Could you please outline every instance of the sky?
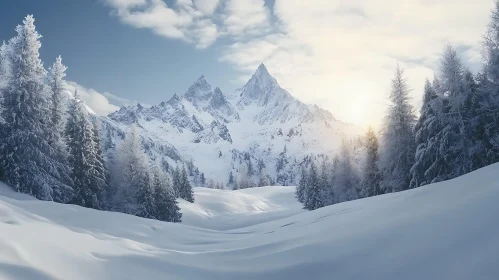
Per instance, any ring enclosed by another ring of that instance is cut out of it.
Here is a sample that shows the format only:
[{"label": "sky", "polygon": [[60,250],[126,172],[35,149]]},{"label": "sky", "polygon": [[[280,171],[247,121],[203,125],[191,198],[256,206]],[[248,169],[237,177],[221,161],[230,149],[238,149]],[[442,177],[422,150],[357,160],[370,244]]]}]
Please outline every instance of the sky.
[{"label": "sky", "polygon": [[227,94],[243,86],[260,63],[264,63],[283,88],[305,103],[317,104],[328,110],[340,120],[363,126],[380,124],[386,109],[391,80],[397,63],[404,67],[414,106],[419,108],[425,79],[432,79],[438,69],[441,51],[448,44],[453,45],[472,72],[480,70],[482,42],[494,0],[349,0],[265,0],[7,0],[2,0],[0,4],[0,40],[7,40],[15,35],[14,29],[28,13],[34,15],[38,32],[43,36],[41,54],[46,67],[50,66],[57,56],[61,55],[68,68],[67,77],[72,87],[78,87],[80,93],[94,111],[103,115],[112,112],[120,106],[137,103],[151,105],[167,100],[175,93],[183,94],[199,76],[204,75],[213,87],[218,86]]}]

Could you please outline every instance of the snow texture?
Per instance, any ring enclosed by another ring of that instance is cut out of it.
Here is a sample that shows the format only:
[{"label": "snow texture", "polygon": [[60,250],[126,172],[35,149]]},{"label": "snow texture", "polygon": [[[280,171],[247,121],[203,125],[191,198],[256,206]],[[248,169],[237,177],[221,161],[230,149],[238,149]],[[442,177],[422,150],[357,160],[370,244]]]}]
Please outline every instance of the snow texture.
[{"label": "snow texture", "polygon": [[342,203],[312,211],[303,211],[293,197],[295,187],[268,187],[231,191],[196,188],[196,202],[192,204],[181,202],[184,224],[166,223],[119,213],[106,212],[50,202],[33,200],[28,196],[11,191],[4,184],[0,188],[0,279],[222,279],[388,279],[498,279],[497,254],[499,247],[499,183],[497,179],[499,163],[455,179],[406,191]]},{"label": "snow texture", "polygon": [[[156,160],[165,157],[171,165],[185,164],[191,161],[206,177],[224,185],[228,182],[230,171],[237,179],[245,164],[263,163],[269,176],[275,180],[283,173],[293,174],[296,179],[300,171],[299,165],[305,156],[334,154],[340,145],[342,136],[355,137],[362,133],[362,129],[336,120],[331,113],[316,106],[302,103],[281,87],[262,63],[244,87],[232,94],[226,95],[218,88],[213,89],[203,75],[182,95],[175,94],[171,99],[158,105],[147,108],[140,105],[124,107],[102,119],[104,131],[101,135],[106,135],[108,130],[113,132],[113,141],[118,142],[122,141],[120,136],[132,124],[136,124],[150,152],[151,159]],[[290,162],[280,170],[275,169],[278,159],[285,147],[290,155]],[[288,185],[296,184],[298,179],[283,181],[276,180],[281,184]],[[260,169],[250,178],[256,185]],[[244,154],[249,154],[250,158],[243,159]]]}]

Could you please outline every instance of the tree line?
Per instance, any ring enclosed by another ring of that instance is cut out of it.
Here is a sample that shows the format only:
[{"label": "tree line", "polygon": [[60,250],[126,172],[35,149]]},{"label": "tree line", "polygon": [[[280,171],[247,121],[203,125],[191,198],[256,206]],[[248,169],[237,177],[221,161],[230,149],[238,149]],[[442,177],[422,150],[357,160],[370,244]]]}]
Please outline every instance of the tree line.
[{"label": "tree line", "polygon": [[409,91],[403,68],[397,67],[393,80],[389,97],[390,103],[380,134],[380,140],[371,128],[362,140],[363,163],[356,163],[352,153],[356,150],[349,141],[344,140],[339,153],[332,162],[323,162],[320,168],[313,162],[310,167],[303,169],[296,196],[306,209],[311,210],[340,202],[410,189],[454,178],[499,161],[499,1],[497,1],[484,40],[484,65],[479,73],[473,74],[465,65],[454,48],[449,45],[445,47],[440,61],[440,65],[432,81],[426,80],[419,118],[410,102]]},{"label": "tree line", "polygon": [[182,215],[176,198],[182,198],[190,202],[194,201],[193,191],[185,167],[181,170],[178,164],[173,174],[173,183],[157,163],[148,161],[141,144],[139,130],[135,127],[131,128],[122,144],[116,150],[113,159],[106,159],[102,149],[99,118],[91,114],[77,92],[70,98],[64,78],[67,70],[59,56],[47,72],[39,56],[41,37],[36,30],[33,16],[28,15],[16,29],[17,35],[0,46],[0,179],[17,191],[31,195],[39,199],[80,205],[89,208],[118,211],[143,217],[179,223]]}]

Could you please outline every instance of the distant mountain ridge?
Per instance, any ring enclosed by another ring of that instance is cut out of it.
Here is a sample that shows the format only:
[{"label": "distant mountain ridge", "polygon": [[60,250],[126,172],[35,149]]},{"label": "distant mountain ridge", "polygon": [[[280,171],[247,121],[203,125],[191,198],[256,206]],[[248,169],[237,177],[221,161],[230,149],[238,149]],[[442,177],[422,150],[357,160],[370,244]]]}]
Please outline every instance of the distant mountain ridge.
[{"label": "distant mountain ridge", "polygon": [[193,170],[191,174],[195,181],[200,181],[200,173],[204,173],[204,177],[220,182],[228,183],[231,171],[234,179],[246,172],[252,182],[257,182],[259,176],[266,176],[278,184],[292,185],[297,183],[301,163],[308,155],[323,156],[332,156],[339,145],[343,136],[355,136],[362,132],[360,128],[336,120],[330,112],[315,105],[308,105],[298,100],[280,86],[275,78],[271,76],[264,64],[261,64],[246,84],[228,98],[219,87],[213,88],[204,76],[196,80],[183,95],[174,94],[169,100],[148,108],[141,105],[123,107],[107,116],[102,118],[103,127],[108,143],[107,147],[110,151],[124,136],[127,127],[134,124],[141,130],[146,151],[150,154],[151,160],[167,162],[167,165],[186,164]]}]

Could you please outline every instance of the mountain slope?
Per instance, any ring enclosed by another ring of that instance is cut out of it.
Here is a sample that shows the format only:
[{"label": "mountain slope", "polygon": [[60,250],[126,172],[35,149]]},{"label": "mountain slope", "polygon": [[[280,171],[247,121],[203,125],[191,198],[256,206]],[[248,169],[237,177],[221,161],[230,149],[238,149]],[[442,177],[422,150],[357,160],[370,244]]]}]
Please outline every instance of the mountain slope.
[{"label": "mountain slope", "polygon": [[[187,163],[205,173],[206,178],[225,183],[229,180],[229,171],[236,178],[246,172],[255,183],[262,174],[268,174],[272,180],[281,185],[292,185],[297,183],[300,167],[306,156],[332,156],[339,146],[342,136],[351,137],[358,136],[361,132],[360,128],[337,121],[331,113],[314,105],[307,105],[294,98],[290,93],[280,87],[277,81],[269,73],[262,63],[244,87],[227,96],[218,88],[213,89],[203,75],[182,95],[175,95],[168,101],[146,109],[140,105],[121,108],[104,119],[107,130],[125,131],[130,125],[135,124],[142,130],[141,134],[150,140],[150,146],[165,145],[176,156],[175,160],[166,155],[172,165]],[[153,161],[165,156],[160,150],[153,151]],[[195,181],[199,181],[199,175],[192,174]]]},{"label": "mountain slope", "polygon": [[[308,212],[299,211],[292,202],[293,187],[266,187],[229,192],[196,188],[200,200],[188,208],[182,203],[186,224],[173,224],[140,218],[119,213],[103,212],[76,206],[27,199],[0,186],[0,279],[9,279],[246,279],[378,279],[498,279],[497,253],[499,249],[499,182],[497,178],[499,163],[450,181],[429,185],[413,190],[343,203]],[[211,230],[219,223],[231,223],[231,219],[243,220],[255,214],[259,216],[248,224],[230,225],[231,230]],[[271,218],[275,210],[282,214]]]}]

